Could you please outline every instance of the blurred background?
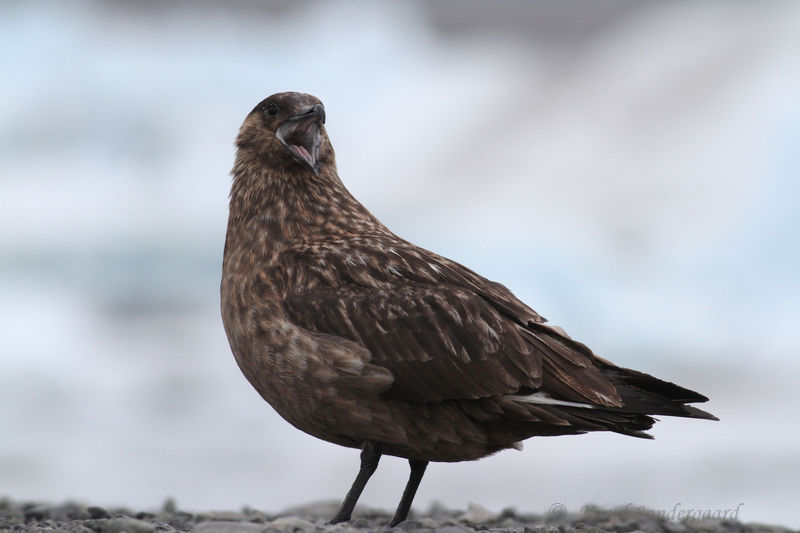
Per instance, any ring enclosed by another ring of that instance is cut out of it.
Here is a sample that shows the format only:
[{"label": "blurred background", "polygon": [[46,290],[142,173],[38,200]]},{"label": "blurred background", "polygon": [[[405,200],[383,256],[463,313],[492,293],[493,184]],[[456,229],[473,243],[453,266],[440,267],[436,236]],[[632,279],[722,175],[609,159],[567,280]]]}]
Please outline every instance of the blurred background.
[{"label": "blurred background", "polygon": [[[323,99],[341,176],[351,191],[396,233],[504,283],[533,308],[615,363],[651,373],[712,397],[704,407],[722,418],[719,423],[668,418],[654,427],[655,442],[608,434],[528,440],[523,452],[508,451],[477,462],[431,465],[415,503],[422,511],[434,501],[459,509],[474,501],[495,512],[509,506],[543,514],[556,502],[577,513],[583,505],[722,510],[740,507],[739,519],[800,527],[796,506],[800,470],[797,377],[800,366],[800,208],[800,3],[790,2],[505,1],[201,1],[5,1],[0,4],[0,389],[0,496],[152,508],[171,495],[187,510],[255,508],[272,511],[315,500],[340,500],[356,474],[359,453],[305,436],[279,418],[242,377],[229,350],[219,315],[218,293],[234,138],[245,115],[265,96],[285,89],[309,92]],[[407,463],[387,456],[361,501],[392,511],[406,481]]]}]

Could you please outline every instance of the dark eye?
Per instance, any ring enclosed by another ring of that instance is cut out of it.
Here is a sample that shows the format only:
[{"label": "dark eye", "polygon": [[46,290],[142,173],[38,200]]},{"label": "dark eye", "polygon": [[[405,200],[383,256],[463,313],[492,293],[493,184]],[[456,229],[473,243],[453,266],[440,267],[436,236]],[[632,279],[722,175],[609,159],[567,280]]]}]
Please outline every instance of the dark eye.
[{"label": "dark eye", "polygon": [[269,116],[273,117],[277,115],[279,110],[279,108],[276,104],[272,103],[267,106],[266,111]]}]

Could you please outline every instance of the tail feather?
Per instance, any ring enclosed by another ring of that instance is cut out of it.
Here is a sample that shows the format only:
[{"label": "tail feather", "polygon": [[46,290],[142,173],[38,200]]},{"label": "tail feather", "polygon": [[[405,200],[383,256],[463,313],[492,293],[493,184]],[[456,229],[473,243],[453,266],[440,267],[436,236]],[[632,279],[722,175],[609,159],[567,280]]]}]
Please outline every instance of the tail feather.
[{"label": "tail feather", "polygon": [[586,346],[570,338],[560,330],[543,324],[528,324],[529,333],[526,337],[542,354],[544,359],[541,388],[523,387],[507,398],[523,404],[529,409],[537,409],[549,412],[567,423],[552,428],[552,432],[546,432],[538,425],[530,430],[526,436],[553,434],[580,433],[605,430],[640,438],[652,438],[647,432],[657,420],[652,415],[661,415],[712,420],[719,420],[713,415],[688,404],[708,401],[707,397],[691,390],[638,371],[617,366],[606,360],[598,357]]},{"label": "tail feather", "polygon": [[[708,401],[707,397],[694,391],[654,377],[642,372],[617,366],[597,356],[585,345],[572,339],[559,329],[542,324],[530,324],[529,328],[541,335],[548,345],[558,345],[584,355],[592,361],[594,368],[598,370],[604,381],[610,382],[622,401],[622,406],[607,407],[611,411],[655,415],[662,415],[713,420],[718,420],[714,415],[692,406],[684,405],[691,403],[700,403]],[[553,340],[559,341],[553,344]],[[557,393],[562,391],[552,391]]]},{"label": "tail feather", "polygon": [[603,374],[614,383],[623,400],[624,405],[617,410],[627,412],[715,420],[719,420],[710,413],[686,404],[709,401],[707,397],[673,383],[662,380],[641,372],[611,365],[604,365]]}]

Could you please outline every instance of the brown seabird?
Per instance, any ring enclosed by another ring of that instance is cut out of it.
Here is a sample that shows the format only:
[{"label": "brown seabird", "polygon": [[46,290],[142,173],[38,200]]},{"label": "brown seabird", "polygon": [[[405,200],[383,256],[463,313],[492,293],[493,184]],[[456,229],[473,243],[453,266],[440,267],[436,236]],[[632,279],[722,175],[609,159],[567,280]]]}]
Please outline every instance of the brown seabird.
[{"label": "brown seabird", "polygon": [[405,519],[428,462],[474,460],[518,445],[529,437],[608,431],[644,438],[655,421],[649,414],[716,420],[713,415],[685,404],[708,401],[703,395],[637,371],[615,366],[547,322],[500,283],[492,282],[460,264],[409,243],[391,232],[349,193],[338,176],[333,149],[325,129],[325,108],[315,96],[287,91],[267,97],[250,112],[238,133],[221,286],[222,317],[230,345],[241,371],[260,394],[285,420],[304,432],[330,442],[362,450],[360,470],[333,523],[349,520],[354,506],[383,453],[409,459],[411,474],[390,526]]}]

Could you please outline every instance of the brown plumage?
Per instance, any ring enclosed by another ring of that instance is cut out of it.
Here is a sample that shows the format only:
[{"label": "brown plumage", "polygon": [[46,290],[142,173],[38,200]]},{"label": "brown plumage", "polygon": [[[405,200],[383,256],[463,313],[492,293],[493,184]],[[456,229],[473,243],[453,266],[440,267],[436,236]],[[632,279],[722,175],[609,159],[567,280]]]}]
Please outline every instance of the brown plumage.
[{"label": "brown plumage", "polygon": [[348,192],[337,174],[334,152],[326,132],[324,107],[316,97],[298,93],[279,93],[260,102],[245,119],[238,136],[221,286],[222,316],[232,351],[244,375],[268,403],[293,426],[321,439],[362,450],[361,470],[334,522],[346,520],[382,453],[410,459],[411,477],[392,523],[404,520],[428,461],[470,461],[513,446],[532,436],[575,434],[605,430],[641,437],[655,423],[649,414],[714,419],[712,415],[685,404],[706,401],[705,396],[645,374],[613,365],[551,325],[502,285],[488,280],[457,263],[416,246],[394,235]]}]

